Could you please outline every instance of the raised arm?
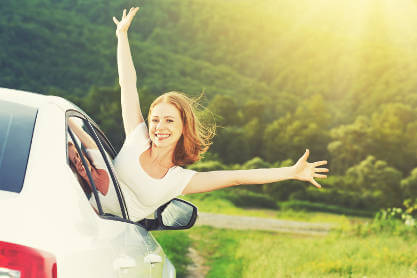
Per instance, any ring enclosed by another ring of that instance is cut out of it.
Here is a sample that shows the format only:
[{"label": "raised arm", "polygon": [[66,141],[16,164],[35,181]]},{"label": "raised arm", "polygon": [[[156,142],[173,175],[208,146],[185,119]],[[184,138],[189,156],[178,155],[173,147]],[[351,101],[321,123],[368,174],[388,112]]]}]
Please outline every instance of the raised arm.
[{"label": "raised arm", "polygon": [[318,167],[327,164],[327,161],[320,161],[312,163],[306,162],[309,155],[309,150],[306,150],[305,154],[298,160],[296,164],[290,167],[262,169],[240,170],[232,170],[218,171],[202,172],[195,174],[182,193],[185,194],[198,193],[211,191],[227,187],[245,184],[262,184],[275,182],[292,179],[307,181],[319,188],[322,186],[313,179],[316,178],[325,178],[328,176],[317,173],[324,172],[328,172],[328,168],[316,168]]},{"label": "raised arm", "polygon": [[136,13],[139,9],[139,7],[131,8],[128,14],[126,16],[126,8],[123,12],[122,18],[120,22],[113,16],[113,22],[117,25],[116,35],[118,39],[117,52],[117,60],[118,66],[119,82],[121,89],[121,105],[123,122],[126,135],[127,137],[138,124],[144,121],[141,111],[139,102],[139,98],[136,84],[137,80],[136,73],[132,59],[127,34],[128,29]]},{"label": "raised arm", "polygon": [[70,128],[75,134],[84,146],[88,149],[98,149],[97,145],[88,133],[84,131],[80,125],[76,123],[74,118],[69,118],[68,120],[68,124]]}]

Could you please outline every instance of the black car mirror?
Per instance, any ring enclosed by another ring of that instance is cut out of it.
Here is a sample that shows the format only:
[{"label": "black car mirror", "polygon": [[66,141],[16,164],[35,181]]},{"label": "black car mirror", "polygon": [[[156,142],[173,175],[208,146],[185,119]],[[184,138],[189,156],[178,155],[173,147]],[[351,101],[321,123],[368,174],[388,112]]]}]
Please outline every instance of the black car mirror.
[{"label": "black car mirror", "polygon": [[197,218],[197,207],[190,203],[181,199],[176,198],[158,208],[156,212],[156,219],[144,219],[138,222],[148,230],[175,230],[188,229],[192,227],[195,223]]},{"label": "black car mirror", "polygon": [[161,219],[162,227],[165,229],[187,229],[193,226],[196,220],[197,216],[197,208],[192,204],[181,199],[175,198],[168,203],[164,208],[162,207],[157,210],[157,219],[159,218]]}]

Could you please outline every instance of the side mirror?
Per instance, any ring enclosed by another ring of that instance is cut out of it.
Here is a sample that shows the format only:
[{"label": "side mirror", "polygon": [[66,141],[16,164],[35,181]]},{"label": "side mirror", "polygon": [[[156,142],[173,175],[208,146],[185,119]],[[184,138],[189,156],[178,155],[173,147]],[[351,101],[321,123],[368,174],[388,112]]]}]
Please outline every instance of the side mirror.
[{"label": "side mirror", "polygon": [[197,207],[190,203],[181,199],[176,198],[158,208],[156,212],[156,219],[144,219],[138,222],[148,230],[177,230],[188,229],[192,227],[195,223],[197,218]]}]

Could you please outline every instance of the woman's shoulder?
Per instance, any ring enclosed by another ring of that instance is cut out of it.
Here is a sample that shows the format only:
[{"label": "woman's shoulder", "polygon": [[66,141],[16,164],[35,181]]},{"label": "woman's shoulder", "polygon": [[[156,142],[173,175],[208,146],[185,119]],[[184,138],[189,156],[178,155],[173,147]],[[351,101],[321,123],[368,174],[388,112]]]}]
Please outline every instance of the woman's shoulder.
[{"label": "woman's shoulder", "polygon": [[197,173],[197,171],[189,169],[187,169],[181,166],[177,165],[175,166],[173,166],[170,171],[170,176],[174,178],[185,179],[192,176]]},{"label": "woman's shoulder", "polygon": [[147,127],[145,122],[141,122],[143,123],[138,124],[132,132],[127,135],[121,150],[125,148],[129,148],[132,146],[144,146],[149,145],[150,141],[150,140]]},{"label": "woman's shoulder", "polygon": [[148,128],[147,127],[146,122],[140,122],[130,133],[126,135],[126,139],[125,141],[131,140],[131,138],[142,139],[149,140]]},{"label": "woman's shoulder", "polygon": [[123,161],[131,163],[130,159],[122,159],[132,157],[135,159],[139,159],[138,156],[144,151],[150,147],[150,141],[147,128],[144,121],[136,126],[134,130],[127,136],[121,148],[114,161],[118,163],[117,164]]}]

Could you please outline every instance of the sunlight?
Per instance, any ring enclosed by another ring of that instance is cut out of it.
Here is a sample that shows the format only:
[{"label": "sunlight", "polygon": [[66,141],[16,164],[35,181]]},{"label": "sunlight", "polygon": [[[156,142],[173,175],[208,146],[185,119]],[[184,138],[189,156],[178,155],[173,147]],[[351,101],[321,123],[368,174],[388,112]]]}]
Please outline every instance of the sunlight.
[{"label": "sunlight", "polygon": [[[286,18],[287,25],[285,30],[275,42],[278,49],[283,46],[301,44],[307,47],[294,48],[294,57],[305,57],[303,71],[298,73],[304,76],[303,83],[299,82],[308,93],[308,87],[317,88],[324,78],[315,68],[326,67],[330,69],[331,75],[326,77],[331,88],[323,88],[323,90],[331,90],[339,97],[354,84],[358,93],[365,92],[368,88],[361,88],[361,75],[371,75],[377,79],[382,78],[387,82],[399,82],[393,79],[400,75],[391,73],[405,67],[415,67],[414,62],[417,55],[417,33],[415,29],[417,25],[417,10],[416,3],[412,0],[353,0],[349,1],[321,0],[300,0],[296,2],[290,1],[279,4],[280,15]],[[298,64],[299,60],[294,60],[294,64]]]}]

